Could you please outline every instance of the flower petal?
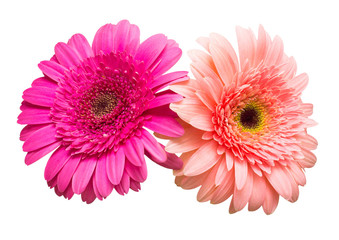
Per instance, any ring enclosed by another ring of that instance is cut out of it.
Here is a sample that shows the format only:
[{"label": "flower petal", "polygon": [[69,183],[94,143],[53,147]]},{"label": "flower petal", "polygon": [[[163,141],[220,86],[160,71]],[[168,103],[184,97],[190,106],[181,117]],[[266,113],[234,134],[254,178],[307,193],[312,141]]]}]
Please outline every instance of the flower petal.
[{"label": "flower petal", "polygon": [[142,43],[140,45],[137,51],[135,56],[135,60],[143,61],[146,69],[153,64],[153,63],[157,58],[165,47],[167,43],[167,38],[165,35],[161,34],[151,36]]},{"label": "flower petal", "polygon": [[154,80],[150,82],[148,86],[156,92],[157,91],[169,85],[170,84],[176,83],[188,80],[189,79],[187,75],[188,72],[184,71],[177,71],[179,72],[174,72],[163,75],[160,76],[155,78]]},{"label": "flower petal", "polygon": [[59,82],[59,79],[64,79],[64,74],[68,69],[61,65],[53,61],[43,61],[38,64],[39,69],[45,74],[52,79],[57,82]]},{"label": "flower petal", "polygon": [[157,162],[165,162],[167,159],[167,155],[163,148],[161,146],[156,140],[147,130],[143,129],[142,130],[142,134],[140,138],[143,144],[145,149],[151,157],[150,159]]},{"label": "flower petal", "polygon": [[106,164],[107,158],[107,154],[103,154],[98,159],[95,172],[95,178],[92,180],[96,182],[96,185],[100,194],[103,198],[106,198],[111,193],[113,189],[113,185],[110,181],[107,175]]},{"label": "flower petal", "polygon": [[114,47],[114,38],[116,31],[116,25],[108,24],[106,24],[99,29],[95,35],[92,45],[92,48],[95,55],[97,55],[101,54],[101,50],[104,54],[107,54],[113,51]]},{"label": "flower petal", "polygon": [[126,141],[126,142],[124,146],[124,152],[127,158],[132,164],[136,166],[140,166],[143,165],[144,161],[144,148],[141,141],[137,137],[133,137]]},{"label": "flower petal", "polygon": [[[158,62],[152,72],[154,76],[158,76],[164,73],[174,66],[178,61],[182,55],[182,50],[178,47],[176,42],[173,40],[168,40],[166,45],[162,52],[159,56],[158,58]],[[157,62],[156,60],[155,63]]]},{"label": "flower petal", "polygon": [[111,151],[108,152],[106,162],[107,175],[109,179],[113,185],[118,185],[120,182],[124,171],[125,165],[125,155],[122,147],[120,147],[117,152]]},{"label": "flower petal", "polygon": [[280,195],[286,199],[290,199],[292,195],[292,191],[291,184],[289,180],[288,174],[284,168],[278,164],[277,165],[271,168],[271,174],[269,174],[265,173],[265,175],[268,180],[272,186]]},{"label": "flower petal", "polygon": [[55,137],[56,129],[56,128],[54,124],[50,124],[46,126],[42,128],[41,128],[32,134],[25,142],[23,146],[23,150],[27,152],[33,151],[58,141],[59,140]]},{"label": "flower petal", "polygon": [[72,181],[72,186],[74,193],[79,194],[80,194],[85,191],[85,190],[91,179],[95,169],[97,162],[98,159],[96,155],[89,155],[91,156],[87,156],[81,160],[78,167],[73,176]]},{"label": "flower petal", "polygon": [[[245,207],[249,200],[252,192],[253,184],[253,173],[252,171],[248,171],[246,180],[244,186],[240,189],[237,187],[234,188],[233,202],[233,206],[235,211],[239,211]],[[237,163],[237,161],[234,162]],[[237,165],[236,163],[235,166]]]},{"label": "flower petal", "polygon": [[184,98],[180,95],[176,93],[175,93],[171,90],[166,90],[159,93],[155,94],[155,98],[149,102],[149,109],[150,109],[164,105],[174,102],[177,102],[183,99]]},{"label": "flower petal", "polygon": [[[167,157],[165,162],[156,161],[158,160],[154,158],[153,157],[153,161],[160,165],[161,166],[171,169],[176,170],[182,169],[183,165],[183,161],[177,155],[170,153],[166,152]],[[147,151],[146,154],[151,160],[152,158],[152,156],[149,156]],[[165,147],[161,144],[160,145],[165,152]]]},{"label": "flower petal", "polygon": [[79,56],[77,54],[71,47],[66,44],[62,42],[59,42],[55,47],[55,53],[56,57],[60,63],[62,65],[66,67],[67,68],[71,68],[76,66],[80,64],[81,60]]},{"label": "flower petal", "polygon": [[153,131],[167,136],[174,137],[179,137],[184,133],[184,129],[182,127],[176,120],[171,117],[165,116],[152,116],[151,120],[144,123],[144,126],[149,129]]},{"label": "flower petal", "polygon": [[254,211],[258,209],[263,203],[265,198],[266,186],[266,180],[262,177],[258,176],[257,174],[253,174],[253,186],[251,195],[249,201],[248,207],[249,211]]},{"label": "flower petal", "polygon": [[187,127],[186,129],[185,127],[185,132],[181,137],[175,138],[168,142],[168,143],[166,147],[166,151],[173,153],[180,152],[186,152],[191,151],[198,148],[202,146],[207,141],[202,140],[202,136],[204,132],[195,128],[191,127]]},{"label": "flower petal", "polygon": [[29,165],[35,162],[43,157],[58,147],[61,143],[60,141],[53,143],[36,150],[32,151],[27,153],[25,159],[25,164]]},{"label": "flower petal", "polygon": [[217,150],[218,144],[214,141],[208,141],[195,152],[188,161],[186,165],[183,170],[184,174],[187,176],[191,176],[198,175],[208,170],[217,163],[221,156],[217,154]]},{"label": "flower petal", "polygon": [[81,159],[82,154],[78,154],[76,155],[72,155],[65,164],[60,171],[57,176],[57,183],[58,189],[62,192],[64,192],[69,185],[72,179],[74,173]]},{"label": "flower petal", "polygon": [[71,37],[67,44],[75,51],[81,60],[94,56],[93,51],[90,45],[85,37],[81,34],[76,34]]},{"label": "flower petal", "polygon": [[235,170],[234,168],[235,174],[236,189],[241,190],[244,186],[247,181],[248,174],[248,170],[247,161],[238,159],[235,159],[234,164]]},{"label": "flower petal", "polygon": [[55,96],[55,90],[51,90],[50,88],[44,87],[33,87],[26,89],[23,93],[23,99],[28,102],[35,105],[47,107],[52,107],[54,102]]},{"label": "flower petal", "polygon": [[279,196],[277,192],[269,185],[271,184],[267,184],[267,185],[264,203],[263,204],[263,209],[266,214],[272,214],[275,210],[278,204],[279,200]]},{"label": "flower petal", "polygon": [[250,30],[239,27],[237,27],[236,30],[237,38],[238,42],[239,56],[241,68],[243,71],[245,66],[246,61],[248,61],[251,66],[252,64],[254,59],[256,46],[255,42],[256,43],[255,37],[252,31]]},{"label": "flower petal", "polygon": [[65,146],[60,146],[52,155],[48,161],[46,166],[45,169],[44,176],[46,180],[47,181],[48,181],[52,180],[70,158],[71,156],[71,151],[67,151]]}]

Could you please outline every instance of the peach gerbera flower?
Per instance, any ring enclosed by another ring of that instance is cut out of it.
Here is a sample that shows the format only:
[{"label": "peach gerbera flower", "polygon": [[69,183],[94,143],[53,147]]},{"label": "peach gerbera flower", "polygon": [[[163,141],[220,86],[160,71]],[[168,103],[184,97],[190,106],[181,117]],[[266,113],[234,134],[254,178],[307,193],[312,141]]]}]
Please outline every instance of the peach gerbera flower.
[{"label": "peach gerbera flower", "polygon": [[238,27],[237,32],[239,51],[239,61],[233,48],[225,38],[214,33],[208,38],[199,38],[198,42],[206,49],[208,53],[198,50],[192,50],[189,54],[193,62],[191,66],[195,79],[173,85],[169,88],[185,97],[182,101],[171,104],[171,109],[176,112],[183,121],[185,133],[182,137],[171,139],[165,150],[174,153],[182,152],[183,169],[174,171],[177,185],[185,189],[191,189],[201,186],[197,197],[199,201],[209,201],[214,204],[220,203],[232,196],[229,210],[231,214],[242,209],[248,204],[249,211],[254,211],[262,206],[265,213],[270,214],[275,210],[280,196],[291,202],[297,201],[299,193],[298,186],[306,183],[304,168],[311,168],[316,162],[316,156],[310,151],[317,147],[317,141],[307,133],[306,128],[316,125],[314,121],[308,118],[312,113],[313,104],[303,103],[300,97],[308,82],[307,74],[296,75],[296,64],[294,58],[285,55],[282,40],[278,36],[272,40],[260,25],[257,39],[252,31]]}]

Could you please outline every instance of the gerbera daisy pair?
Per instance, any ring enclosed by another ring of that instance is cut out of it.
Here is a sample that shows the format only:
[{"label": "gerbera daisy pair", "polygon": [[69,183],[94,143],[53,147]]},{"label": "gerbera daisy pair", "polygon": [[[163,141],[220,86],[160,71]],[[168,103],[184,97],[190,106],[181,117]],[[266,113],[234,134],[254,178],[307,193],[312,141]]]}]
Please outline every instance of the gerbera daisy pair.
[{"label": "gerbera daisy pair", "polygon": [[[144,155],[160,165],[174,170],[176,184],[185,189],[200,187],[197,200],[220,203],[232,196],[230,207],[231,214],[247,206],[252,211],[262,206],[266,214],[270,214],[275,210],[280,195],[291,202],[298,199],[298,186],[305,184],[304,168],[312,167],[317,159],[311,151],[317,147],[317,141],[307,133],[306,129],[315,123],[307,117],[312,114],[312,105],[303,103],[299,97],[309,81],[306,74],[296,75],[295,59],[285,56],[280,38],[271,39],[261,26],[257,37],[249,30],[237,28],[239,51],[239,60],[230,43],[222,36],[212,33],[209,38],[199,38],[198,42],[208,51],[193,50],[189,54],[192,59],[192,73],[196,79],[188,79],[186,71],[166,73],[179,59],[182,53],[176,42],[161,34],[155,35],[140,43],[140,33],[138,27],[125,20],[116,25],[106,24],[98,30],[91,46],[83,35],[77,33],[66,43],[58,43],[55,47],[55,55],[48,61],[42,61],[38,66],[45,75],[33,81],[32,87],[24,91],[18,123],[26,124],[19,138],[24,141],[23,150],[27,153],[25,161],[28,166],[54,150],[45,168],[45,179],[58,195],[69,199],[75,194],[81,194],[83,201],[90,203],[97,199],[106,198],[114,189],[123,196],[130,190],[140,191],[140,183],[146,180],[147,170]],[[165,148],[145,128],[153,131],[157,137],[171,140]],[[182,153],[179,159],[176,153]]]}]

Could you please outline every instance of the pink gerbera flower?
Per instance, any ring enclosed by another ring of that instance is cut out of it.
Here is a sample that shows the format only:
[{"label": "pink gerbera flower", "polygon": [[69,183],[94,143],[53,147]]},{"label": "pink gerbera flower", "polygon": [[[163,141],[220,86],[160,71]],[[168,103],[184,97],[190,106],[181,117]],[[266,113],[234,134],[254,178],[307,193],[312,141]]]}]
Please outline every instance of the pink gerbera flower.
[{"label": "pink gerbera flower", "polygon": [[166,150],[173,153],[182,152],[183,168],[175,172],[177,185],[185,189],[195,188],[201,185],[198,195],[198,201],[210,201],[214,204],[222,202],[232,196],[229,211],[233,213],[242,209],[248,204],[248,210],[253,211],[262,206],[267,215],[275,210],[280,196],[292,202],[296,201],[299,194],[298,185],[303,186],[306,182],[303,168],[311,168],[316,162],[316,156],[310,151],[317,147],[317,141],[307,133],[306,129],[316,124],[308,118],[312,113],[312,104],[303,103],[300,97],[308,82],[308,76],[304,73],[296,76],[296,64],[294,59],[285,55],[281,39],[277,37],[272,41],[264,29],[260,26],[257,40],[251,30],[236,28],[239,48],[239,61],[234,50],[225,38],[217,34],[211,34],[209,38],[201,38],[197,41],[207,50],[208,54],[197,49],[188,53],[192,59],[192,71],[196,79],[172,85],[171,89],[185,97],[181,102],[171,104],[171,109],[175,111],[184,122],[185,134],[179,138],[174,138],[168,143]]},{"label": "pink gerbera flower", "polygon": [[130,187],[134,191],[140,190],[140,183],[146,180],[147,172],[144,154],[157,163],[170,169],[181,169],[182,161],[174,155],[166,153],[164,149],[144,127],[159,133],[173,137],[181,136],[184,130],[175,119],[177,115],[169,109],[169,103],[181,100],[181,96],[169,90],[157,92],[172,83],[187,80],[187,72],[175,72],[163,75],[168,70],[178,61],[182,53],[176,42],[168,39],[162,34],[154,35],[140,44],[140,33],[138,27],[125,20],[116,25],[106,24],[97,31],[91,48],[84,35],[76,34],[67,43],[58,43],[55,47],[55,54],[50,61],[43,61],[38,65],[44,76],[33,81],[32,87],[23,92],[22,112],[18,118],[18,123],[27,124],[21,132],[20,139],[24,141],[23,150],[27,153],[25,161],[28,166],[55,149],[49,160],[45,169],[45,177],[50,187],[54,187],[56,193],[70,199],[74,193],[82,195],[83,201],[90,203],[97,198],[101,200],[109,195],[114,188],[121,195],[128,193]]}]

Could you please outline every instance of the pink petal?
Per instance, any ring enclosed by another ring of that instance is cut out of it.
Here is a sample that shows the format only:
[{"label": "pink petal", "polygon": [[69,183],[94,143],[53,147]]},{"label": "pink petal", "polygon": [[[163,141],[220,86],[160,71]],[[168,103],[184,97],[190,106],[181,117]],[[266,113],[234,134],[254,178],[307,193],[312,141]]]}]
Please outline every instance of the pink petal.
[{"label": "pink petal", "polygon": [[146,180],[147,176],[147,169],[146,164],[141,165],[143,166],[138,167],[132,164],[128,161],[126,161],[125,166],[125,170],[128,175],[134,180],[138,182],[143,182]]},{"label": "pink petal", "polygon": [[21,141],[25,141],[36,131],[43,127],[47,126],[47,124],[38,124],[36,125],[26,125],[22,130],[20,134],[20,139]]},{"label": "pink petal", "polygon": [[141,188],[140,183],[135,181],[132,179],[130,179],[130,188],[134,191],[138,192]]},{"label": "pink petal", "polygon": [[306,178],[304,172],[300,166],[299,164],[293,162],[288,165],[288,167],[289,171],[293,177],[296,183],[302,186],[304,186],[306,183]]},{"label": "pink petal", "polygon": [[301,103],[301,108],[306,116],[311,116],[313,113],[313,104],[307,103],[303,103],[302,105]]},{"label": "pink petal", "polygon": [[81,195],[82,201],[86,202],[88,204],[92,203],[96,198],[96,196],[94,192],[92,181],[87,185],[87,186],[85,190],[83,191]]},{"label": "pink petal", "polygon": [[92,176],[92,178],[90,180],[89,184],[93,183],[92,184],[93,186],[93,190],[96,197],[97,198],[100,200],[103,200],[103,198],[100,193],[99,193],[97,184],[95,180],[95,174],[96,176],[95,169]]},{"label": "pink petal", "polygon": [[166,46],[158,58],[159,59],[159,63],[156,67],[152,72],[155,75],[153,76],[157,76],[160,75],[164,73],[174,66],[178,61],[182,55],[182,51],[178,46],[172,46],[177,44],[175,42],[170,44],[170,40],[168,40],[168,42]]},{"label": "pink petal", "polygon": [[[234,209],[236,212],[239,211],[245,207],[249,200],[252,192],[253,182],[253,172],[251,171],[249,171],[247,175],[246,181],[244,185],[240,191],[236,186],[234,190],[233,201],[233,205]],[[237,162],[236,160],[235,164]]]},{"label": "pink petal", "polygon": [[199,84],[202,90],[200,91],[206,92],[207,96],[208,94],[210,98],[214,100],[214,104],[213,102],[214,108],[211,110],[215,112],[215,106],[217,102],[219,104],[223,89],[223,86],[220,80],[218,79],[213,79],[209,77],[205,77],[202,81],[198,81]]},{"label": "pink petal", "polygon": [[282,61],[282,59],[284,55],[284,49],[282,41],[279,37],[275,37],[270,48],[267,53],[265,61],[266,65],[270,66],[275,65],[279,65]]},{"label": "pink petal", "polygon": [[125,165],[125,155],[122,147],[120,147],[118,151],[116,153],[113,151],[109,151],[107,155],[106,163],[107,175],[112,184],[117,185],[120,183],[124,171]]},{"label": "pink petal", "polygon": [[149,102],[149,109],[155,108],[164,105],[166,105],[173,102],[177,102],[183,99],[183,98],[181,95],[177,94],[170,90],[166,90],[159,93],[155,94],[155,98]]},{"label": "pink petal", "polygon": [[226,200],[233,194],[234,190],[234,171],[230,171],[226,173],[226,176],[222,183],[219,186],[214,193],[212,198],[211,201],[212,204],[217,204],[222,202]]},{"label": "pink petal", "polygon": [[18,116],[18,121],[16,121],[20,124],[42,124],[51,123],[52,121],[50,117],[50,108],[35,106],[37,105],[32,105],[26,102],[22,103],[26,106],[22,109],[22,113]]},{"label": "pink petal", "polygon": [[237,55],[234,49],[230,43],[226,38],[219,34],[215,33],[211,33],[210,36],[212,45],[213,44],[215,44],[219,46],[227,57],[228,58],[231,69],[233,69],[233,73],[237,72],[239,70],[238,61]]},{"label": "pink petal", "polygon": [[58,188],[61,192],[64,192],[68,186],[69,186],[74,173],[81,159],[81,154],[76,154],[78,155],[72,155],[65,164],[62,168],[58,174],[57,178],[57,182]]},{"label": "pink petal", "polygon": [[138,27],[138,26],[131,24],[129,28],[129,36],[130,40],[129,41],[125,47],[126,52],[130,54],[132,56],[134,56],[140,44],[140,31]]},{"label": "pink petal", "polygon": [[116,31],[116,26],[111,24],[107,24],[103,26],[97,31],[97,32],[94,38],[92,46],[94,54],[99,55],[101,51],[105,54],[107,54],[113,51],[114,47],[114,38]]},{"label": "pink petal", "polygon": [[241,69],[244,70],[246,60],[247,62],[248,60],[250,64],[253,63],[255,52],[256,47],[255,46],[255,37],[252,31],[237,26],[236,30],[238,43],[239,54]]},{"label": "pink petal", "polygon": [[157,58],[165,47],[167,42],[167,38],[165,35],[161,34],[151,36],[142,43],[140,45],[137,51],[135,56],[135,60],[144,61],[145,65],[146,70]]},{"label": "pink petal", "polygon": [[35,79],[32,84],[32,87],[36,88],[43,87],[52,89],[49,91],[55,92],[55,91],[58,86],[58,84],[54,81],[51,79],[47,77],[40,77],[42,78]]},{"label": "pink petal", "polygon": [[314,166],[317,160],[316,156],[315,155],[315,154],[310,151],[306,149],[302,149],[302,154],[303,152],[304,158],[302,159],[298,159],[298,161],[301,165],[302,167],[306,168],[310,168]]},{"label": "pink petal", "polygon": [[206,131],[210,131],[214,130],[214,126],[212,122],[212,112],[206,107],[202,104],[200,100],[192,98],[186,98],[184,99],[178,103],[171,103],[170,108],[174,111],[185,121],[189,123],[193,126],[199,129]]},{"label": "pink petal", "polygon": [[248,173],[249,172],[248,170],[247,161],[238,159],[235,159],[234,164],[235,178],[236,188],[239,190],[241,190],[244,186],[247,181]]},{"label": "pink petal", "polygon": [[215,65],[222,80],[226,86],[230,85],[232,82],[234,76],[237,71],[237,66],[233,61],[230,55],[223,49],[212,41],[210,45],[210,51]]},{"label": "pink petal", "polygon": [[188,176],[192,176],[200,174],[208,170],[217,163],[221,156],[217,154],[217,150],[218,144],[214,141],[208,141],[197,150],[188,161],[186,165],[183,170],[185,175]]},{"label": "pink petal", "polygon": [[52,155],[48,161],[46,166],[45,169],[44,176],[46,180],[47,181],[49,181],[53,179],[60,170],[70,158],[71,154],[71,151],[67,151],[65,147],[61,146],[52,154]]},{"label": "pink petal", "polygon": [[[171,153],[166,152],[167,157],[165,162],[158,162],[156,158],[153,158],[153,161],[162,166],[166,168],[177,170],[182,169],[183,165],[183,163],[181,159],[176,155]],[[147,152],[146,151],[146,156],[148,156],[151,160],[152,158],[154,156],[149,156]],[[165,149],[165,147],[161,144],[160,144],[163,149],[164,151]]]},{"label": "pink petal", "polygon": [[127,194],[129,190],[130,186],[130,176],[129,178],[128,174],[124,173],[121,180],[121,184],[120,182],[122,188],[124,192],[125,193]]},{"label": "pink petal", "polygon": [[136,51],[140,43],[140,32],[139,28],[135,25],[131,25],[127,20],[122,20],[117,24],[116,28],[116,32],[114,38],[114,50],[116,51],[123,52],[125,51],[133,56]]},{"label": "pink petal", "polygon": [[175,84],[169,86],[169,89],[185,97],[195,97],[196,88],[198,87],[198,84],[196,80],[192,79],[187,79],[189,80],[185,81]]},{"label": "pink petal", "polygon": [[76,66],[80,64],[81,63],[81,59],[80,58],[77,54],[71,47],[64,43],[60,42],[55,47],[55,53],[56,57],[60,63],[62,65],[66,67],[67,68],[71,68]]},{"label": "pink petal", "polygon": [[168,105],[163,105],[158,107],[146,110],[143,114],[146,116],[149,115],[153,117],[154,116],[166,116],[174,118],[178,118],[178,115],[173,111],[169,108],[170,104],[166,104]]},{"label": "pink petal", "polygon": [[34,87],[26,89],[23,93],[23,99],[28,102],[32,104],[33,104],[46,107],[52,107],[54,102],[55,96],[55,91],[45,87]]},{"label": "pink petal", "polygon": [[198,192],[197,196],[197,200],[200,202],[203,202],[211,200],[212,197],[215,190],[215,177],[217,173],[219,163],[218,163],[210,170],[208,175],[203,182],[201,187]]},{"label": "pink petal", "polygon": [[206,37],[199,37],[196,41],[202,46],[207,50],[205,51],[209,51],[210,38]]},{"label": "pink petal", "polygon": [[254,174],[253,175],[253,185],[251,197],[250,196],[248,207],[249,211],[254,211],[258,209],[263,203],[265,198],[266,186],[266,179],[265,181],[264,177],[259,177],[258,175]]},{"label": "pink petal", "polygon": [[303,148],[310,150],[313,150],[317,148],[318,143],[316,139],[310,135],[306,134],[298,135],[296,135],[295,138],[299,141]]},{"label": "pink petal", "polygon": [[181,137],[175,138],[168,142],[167,146],[166,147],[166,151],[173,153],[180,152],[186,152],[191,151],[198,148],[202,146],[206,141],[202,140],[202,135],[204,132],[195,128],[191,127],[187,127],[186,129],[185,127],[185,132]]},{"label": "pink petal", "polygon": [[33,151],[39,149],[55,142],[59,140],[55,137],[56,129],[55,124],[51,124],[41,128],[32,134],[25,142],[23,146],[23,150],[27,152]]},{"label": "pink petal", "polygon": [[261,24],[259,27],[258,34],[257,48],[255,62],[255,66],[257,66],[262,60],[266,58],[267,50],[269,49],[271,42],[271,41],[268,35],[265,31]]},{"label": "pink petal", "polygon": [[206,131],[212,131],[214,130],[214,126],[212,122],[212,113],[210,112],[204,112],[204,114],[199,115],[192,117],[190,121],[189,122],[191,125],[199,129]]},{"label": "pink petal", "polygon": [[265,198],[263,205],[263,209],[266,214],[270,214],[273,213],[277,206],[279,201],[279,196],[277,192],[268,184],[267,185],[266,191]]},{"label": "pink petal", "polygon": [[91,155],[86,157],[81,160],[77,169],[73,176],[72,181],[72,186],[73,190],[76,194],[80,194],[85,191],[86,188],[92,176],[96,166],[97,162],[97,156],[95,155]]},{"label": "pink petal", "polygon": [[286,199],[290,199],[292,195],[292,191],[291,184],[289,180],[288,174],[284,168],[286,168],[277,164],[277,165],[271,168],[271,174],[269,174],[265,173],[265,175],[268,180],[272,186],[280,195]]},{"label": "pink petal", "polygon": [[62,143],[59,141],[57,142],[56,142],[41,148],[34,151],[29,152],[26,154],[25,161],[26,164],[29,165],[35,162],[49,153],[59,146]]},{"label": "pink petal", "polygon": [[167,155],[163,148],[160,145],[156,140],[147,130],[143,129],[142,130],[142,134],[140,138],[143,144],[145,149],[151,157],[150,159],[156,162],[165,162],[167,159]]},{"label": "pink petal", "polygon": [[221,158],[221,161],[218,162],[220,162],[215,178],[215,185],[217,186],[221,185],[221,184],[224,180],[225,179],[228,172],[226,166],[226,162],[225,160]]},{"label": "pink petal", "polygon": [[295,89],[295,92],[297,96],[299,96],[307,86],[307,85],[309,81],[308,75],[305,73],[303,73],[295,77],[291,80],[289,82],[290,87]]},{"label": "pink petal", "polygon": [[174,119],[172,117],[164,116],[152,116],[152,118],[144,123],[144,126],[155,132],[168,136],[173,137],[177,137],[181,136],[184,132],[184,130],[180,124]]},{"label": "pink petal", "polygon": [[68,69],[61,65],[53,61],[43,61],[38,64],[39,69],[45,74],[49,77],[57,82],[59,82],[59,79],[64,79],[64,74]]},{"label": "pink petal", "polygon": [[227,169],[229,172],[232,168],[235,160],[235,156],[234,155],[230,150],[226,150],[225,155]]},{"label": "pink petal", "polygon": [[210,94],[205,91],[198,90],[195,94],[196,94],[196,95],[202,103],[212,111],[215,111],[217,103],[214,100]]},{"label": "pink petal", "polygon": [[76,34],[71,37],[67,44],[77,53],[78,57],[82,60],[94,56],[92,49],[86,38],[81,34]]},{"label": "pink petal", "polygon": [[140,165],[144,164],[144,148],[142,142],[136,137],[132,137],[128,140],[127,140],[124,146],[124,152],[127,158],[132,164],[136,166],[142,166]]},{"label": "pink petal", "polygon": [[184,71],[180,71],[182,72],[174,72],[159,76],[159,77],[154,78],[154,80],[149,83],[149,87],[153,89],[155,92],[169,85],[170,84],[176,83],[188,80],[189,79],[187,75],[188,72]]},{"label": "pink petal", "polygon": [[100,194],[103,198],[107,197],[111,193],[113,189],[113,185],[110,181],[107,175],[106,164],[107,166],[106,160],[107,162],[107,154],[103,154],[98,160],[97,163],[95,177],[93,180],[96,182],[96,185]]},{"label": "pink petal", "polygon": [[222,83],[222,81],[219,76],[217,72],[217,70],[215,70],[208,65],[202,62],[194,62],[192,63],[191,64],[191,70],[195,78],[199,81],[203,82],[205,78],[210,78],[221,83]]}]

